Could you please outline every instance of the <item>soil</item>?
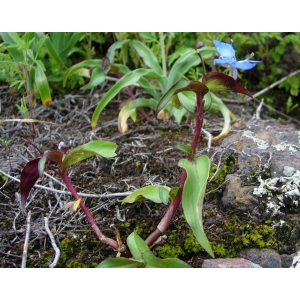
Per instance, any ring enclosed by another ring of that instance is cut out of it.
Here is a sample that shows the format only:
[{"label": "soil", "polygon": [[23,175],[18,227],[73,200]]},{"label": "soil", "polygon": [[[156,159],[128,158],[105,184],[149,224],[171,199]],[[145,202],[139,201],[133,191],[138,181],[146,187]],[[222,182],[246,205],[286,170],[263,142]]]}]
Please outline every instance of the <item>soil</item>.
[{"label": "soil", "polygon": [[[81,162],[70,168],[69,176],[73,184],[82,196],[100,228],[106,236],[115,239],[115,231],[110,227],[112,223],[119,229],[122,241],[126,243],[127,236],[134,230],[144,239],[154,230],[165,213],[167,206],[146,201],[130,204],[120,205],[125,196],[136,189],[147,185],[158,184],[174,187],[179,185],[181,171],[177,162],[186,155],[175,147],[179,144],[190,143],[193,136],[193,121],[183,122],[180,126],[172,120],[157,120],[153,111],[145,109],[153,120],[147,121],[140,114],[136,122],[128,120],[129,130],[122,135],[118,130],[118,114],[120,107],[128,98],[126,92],[120,94],[103,110],[95,130],[91,131],[91,116],[98,102],[111,85],[107,82],[98,89],[87,92],[77,91],[72,94],[54,95],[51,105],[46,107],[39,104],[32,110],[33,118],[46,123],[32,123],[17,121],[5,121],[0,126],[1,141],[0,146],[0,238],[0,268],[19,268],[22,263],[24,243],[29,223],[30,229],[26,266],[33,268],[46,268],[52,263],[55,253],[45,227],[44,217],[49,218],[49,227],[61,252],[56,267],[94,267],[107,257],[116,257],[116,252],[108,246],[100,243],[80,209],[73,213],[63,208],[66,203],[74,200],[54,173],[50,171],[37,182],[28,199],[25,212],[20,209],[20,172],[28,161],[40,155],[31,143],[43,151],[56,149],[61,141],[70,146],[75,147],[93,140],[114,141],[118,145],[116,158],[94,157]],[[232,215],[238,216],[240,222],[245,224],[250,221],[244,212],[229,212],[221,206],[219,200],[223,190],[222,183],[211,180],[210,185],[211,191],[205,198],[204,230],[209,233],[213,223],[220,226]],[[24,119],[16,106],[20,101],[20,95],[13,95],[7,86],[0,86],[1,104],[1,119]],[[227,105],[239,120],[232,131],[241,130],[256,110],[257,103],[249,103],[245,105],[233,103]],[[183,213],[180,206],[166,234],[179,233],[178,243],[184,243],[184,239],[189,233],[189,229],[183,217]],[[210,256],[203,251],[193,251],[177,255],[193,267],[201,267],[202,261]],[[206,115],[205,129],[214,135],[218,134],[222,128],[222,119],[220,114],[212,112]],[[201,141],[198,146],[198,154],[207,153],[207,142]],[[219,236],[215,233],[208,238],[216,241],[225,239],[220,232]],[[222,159],[234,160],[234,155],[227,152]],[[217,216],[212,220],[209,214],[213,209]],[[140,96],[142,92],[137,87],[133,92]],[[32,212],[30,222],[27,221],[28,212]],[[155,255],[162,254],[153,248]],[[218,143],[213,145],[212,150],[218,147]],[[9,146],[4,145],[10,140]],[[211,151],[210,156],[215,152]]]}]

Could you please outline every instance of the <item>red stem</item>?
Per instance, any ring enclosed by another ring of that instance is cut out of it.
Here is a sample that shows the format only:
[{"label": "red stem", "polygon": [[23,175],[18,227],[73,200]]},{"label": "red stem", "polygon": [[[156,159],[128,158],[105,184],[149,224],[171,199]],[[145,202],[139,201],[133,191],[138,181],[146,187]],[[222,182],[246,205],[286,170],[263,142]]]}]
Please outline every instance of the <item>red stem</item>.
[{"label": "red stem", "polygon": [[[174,216],[182,200],[182,195],[183,189],[187,176],[186,170],[183,170],[180,182],[179,190],[174,200],[170,204],[167,211],[155,230],[153,231],[145,241],[149,247],[166,231]],[[195,109],[196,117],[196,123],[193,140],[191,144],[191,148],[193,149],[193,152],[195,155],[197,146],[201,133],[204,114],[204,105],[203,96],[199,93],[196,92],[196,105]],[[193,155],[189,155],[188,159],[191,160],[193,159]]]},{"label": "red stem", "polygon": [[[105,236],[101,231],[95,222],[94,218],[93,217],[83,201],[81,200],[80,203],[80,207],[85,214],[93,230],[100,241],[101,242],[110,246],[117,251],[119,250],[119,245],[116,241]],[[60,174],[61,177],[65,184],[76,200],[81,199],[73,185],[72,184],[65,170],[64,172]],[[122,252],[122,256],[129,257],[131,257],[130,253],[126,249],[125,252]]]}]

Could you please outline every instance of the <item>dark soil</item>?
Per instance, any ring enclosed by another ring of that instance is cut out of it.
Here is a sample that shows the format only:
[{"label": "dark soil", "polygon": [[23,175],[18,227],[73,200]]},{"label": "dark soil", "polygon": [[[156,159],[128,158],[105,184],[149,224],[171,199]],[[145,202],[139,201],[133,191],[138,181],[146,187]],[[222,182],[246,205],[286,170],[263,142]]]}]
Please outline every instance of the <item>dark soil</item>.
[{"label": "dark soil", "polygon": [[[124,244],[128,235],[134,230],[144,239],[156,228],[168,206],[155,204],[149,201],[132,204],[120,205],[125,196],[136,189],[147,185],[161,184],[173,187],[178,185],[181,175],[181,170],[178,166],[178,161],[186,155],[175,147],[179,144],[188,143],[192,140],[192,127],[193,121],[179,125],[172,120],[165,121],[157,120],[150,109],[145,111],[153,118],[149,123],[140,114],[136,123],[129,121],[129,130],[123,135],[118,130],[118,113],[121,104],[128,99],[128,95],[124,92],[108,105],[101,115],[96,130],[91,131],[91,116],[99,100],[108,89],[109,85],[103,85],[100,89],[89,92],[54,96],[50,108],[39,105],[33,109],[33,118],[47,123],[31,123],[16,121],[3,122],[0,126],[0,136],[3,141],[0,145],[0,239],[0,268],[21,267],[27,224],[27,212],[31,212],[29,243],[27,257],[27,267],[34,267],[38,268],[49,267],[55,255],[51,242],[45,228],[44,217],[48,217],[50,228],[61,251],[61,256],[56,267],[94,267],[107,257],[115,257],[116,252],[109,247],[99,242],[81,210],[72,213],[63,207],[66,202],[74,200],[58,178],[51,171],[36,183],[40,186],[34,188],[29,197],[25,213],[20,208],[20,188],[19,183],[20,173],[26,162],[40,155],[28,141],[44,151],[57,149],[58,144],[63,140],[67,146],[75,147],[93,140],[113,141],[118,145],[116,157],[111,159],[96,157],[84,161],[70,168],[69,176],[73,184],[82,195],[86,205],[92,213],[99,227],[107,237],[115,238],[115,232],[109,225],[114,224],[119,230]],[[221,207],[219,200],[223,190],[222,183],[214,181],[209,182],[211,191],[205,199],[204,227],[211,240],[220,241],[227,237],[214,233],[209,235],[212,225],[221,227],[232,213],[243,223],[250,222],[244,212],[230,212]],[[20,95],[13,96],[5,85],[0,88],[1,106],[1,120],[23,118],[16,106],[20,101]],[[191,233],[184,219],[180,207],[166,235],[178,233],[176,243],[183,244],[186,236]],[[258,103],[249,103],[246,105],[230,104],[230,108],[240,121],[232,130],[241,130],[246,122],[250,119]],[[196,250],[177,255],[194,267],[200,267],[204,258],[210,258],[204,251]],[[222,119],[218,113],[208,113],[206,117],[205,129],[214,135],[218,134],[222,128]],[[222,153],[214,158],[234,161],[234,153]],[[207,143],[201,141],[198,146],[198,154],[207,153]],[[218,147],[217,143],[213,147],[210,156]],[[3,145],[5,141],[11,141],[7,148]],[[208,215],[212,210],[216,212],[216,216]],[[153,247],[154,253],[159,256],[159,252]],[[141,93],[137,88],[136,94]]]}]

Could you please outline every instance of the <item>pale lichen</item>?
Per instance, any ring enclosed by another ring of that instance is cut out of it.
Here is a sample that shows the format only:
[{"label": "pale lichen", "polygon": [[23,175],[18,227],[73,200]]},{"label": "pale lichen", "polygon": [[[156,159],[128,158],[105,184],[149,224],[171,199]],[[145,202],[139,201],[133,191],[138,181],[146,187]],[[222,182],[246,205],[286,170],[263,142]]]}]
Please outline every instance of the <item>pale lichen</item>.
[{"label": "pale lichen", "polygon": [[254,133],[248,130],[245,130],[243,134],[243,136],[247,137],[251,139],[255,142],[256,142],[257,145],[259,149],[265,149],[269,147],[269,144],[267,142],[256,137],[255,137]]},{"label": "pale lichen", "polygon": [[[274,201],[270,201],[267,205],[267,212],[271,211],[275,214],[280,212],[280,208],[284,206],[284,198],[290,198],[295,206],[298,206],[298,199],[300,195],[300,189],[299,191],[300,183],[300,171],[296,169],[296,172],[291,176],[271,178],[264,180],[259,177],[260,186],[254,189],[253,194],[259,197],[263,197],[261,196],[266,195],[269,197],[273,197],[273,193],[276,192],[276,196],[280,203],[275,203]],[[281,187],[280,185],[281,182]]]},{"label": "pale lichen", "polygon": [[[265,141],[261,139],[257,138],[253,132],[249,130],[245,130],[243,134],[243,136],[244,136],[251,139],[256,143],[258,148],[261,149],[267,149],[269,146],[268,142]],[[271,147],[273,147],[278,151],[284,151],[289,150],[287,151],[295,152],[299,151],[299,147],[296,145],[290,144],[286,142],[282,142],[280,143]],[[298,132],[298,137],[300,140],[300,132]]]},{"label": "pale lichen", "polygon": [[278,150],[276,151],[283,151],[288,150],[292,152],[297,152],[299,150],[298,146],[286,143],[287,142],[280,142],[282,143],[272,146]]}]

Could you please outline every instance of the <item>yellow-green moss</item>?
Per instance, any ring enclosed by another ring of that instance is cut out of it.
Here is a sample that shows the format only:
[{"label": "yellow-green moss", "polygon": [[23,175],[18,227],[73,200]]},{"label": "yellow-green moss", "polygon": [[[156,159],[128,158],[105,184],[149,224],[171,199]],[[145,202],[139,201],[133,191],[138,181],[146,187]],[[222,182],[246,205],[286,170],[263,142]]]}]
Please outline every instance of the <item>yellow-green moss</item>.
[{"label": "yellow-green moss", "polygon": [[162,258],[177,258],[184,255],[184,252],[180,245],[175,245],[165,244],[167,245],[159,246],[156,249],[157,254]]},{"label": "yellow-green moss", "polygon": [[129,222],[125,222],[121,224],[121,227],[128,228],[130,227],[130,223]]},{"label": "yellow-green moss", "polygon": [[203,215],[206,216],[210,217],[218,215],[217,214],[217,212],[213,209],[203,209]]},{"label": "yellow-green moss", "polygon": [[[241,224],[237,221],[233,219],[233,220],[226,222],[222,228],[217,228],[217,232],[213,232],[207,234],[208,240],[210,241],[212,249],[216,257],[229,258],[236,257],[237,253],[244,248],[249,248],[253,247],[266,248],[277,250],[281,249],[281,242],[276,240],[276,231],[269,225],[261,224],[257,224],[251,221],[250,221],[245,224]],[[155,249],[161,258],[174,257],[184,258],[197,253],[206,252],[199,243],[188,226],[184,225],[175,232],[169,233],[167,232],[168,239],[164,245],[158,246]],[[182,232],[186,232],[184,239],[182,236]]]},{"label": "yellow-green moss", "polygon": [[[93,232],[88,232],[78,235],[77,234],[77,238],[69,237],[62,239],[58,245],[60,249],[61,253],[56,267],[77,268],[89,268],[97,266],[99,263],[100,257],[94,255],[102,244],[100,242],[97,238],[93,236]],[[53,261],[55,254],[53,249],[50,244],[48,249],[42,251],[39,255],[31,249],[28,254],[29,259],[27,265],[29,267],[37,267],[37,262],[40,264],[39,267],[48,267]]]},{"label": "yellow-green moss", "polygon": [[169,139],[176,140],[174,141],[178,140],[179,137],[181,133],[179,130],[170,130],[166,131],[162,130],[158,130],[158,134],[162,136],[167,136],[171,138]]}]

